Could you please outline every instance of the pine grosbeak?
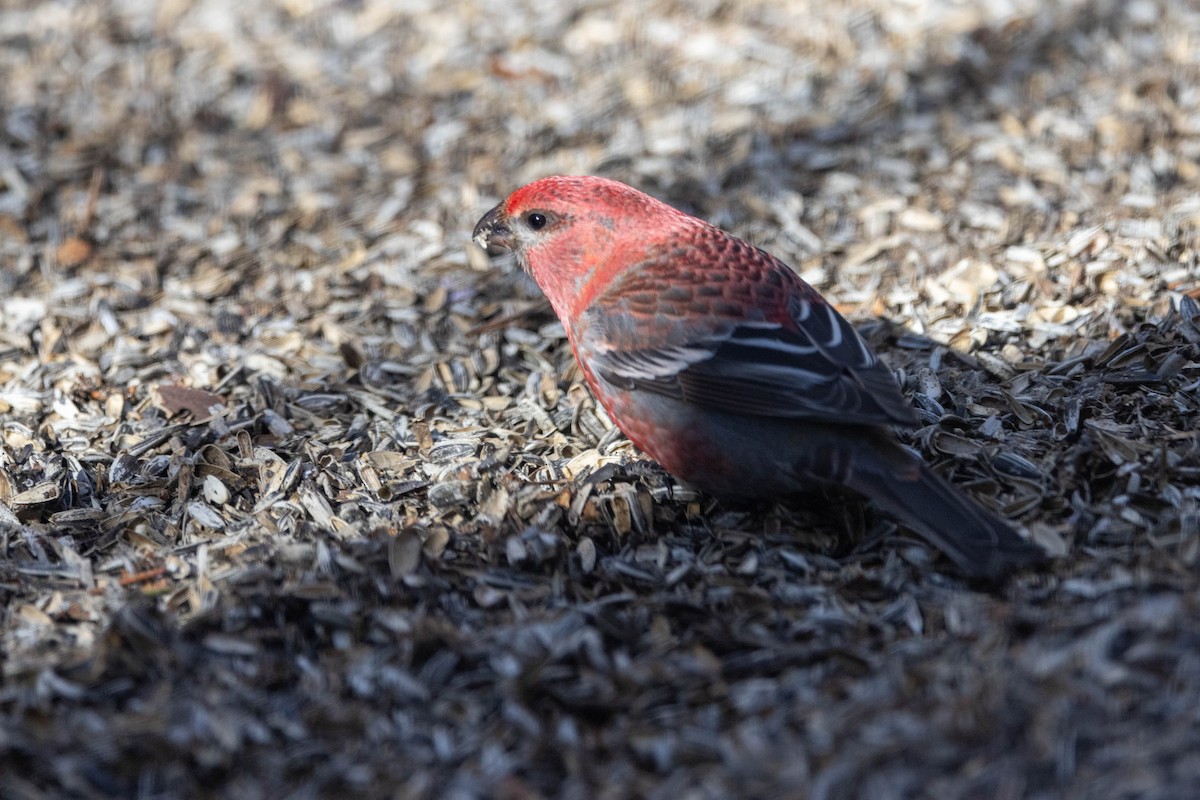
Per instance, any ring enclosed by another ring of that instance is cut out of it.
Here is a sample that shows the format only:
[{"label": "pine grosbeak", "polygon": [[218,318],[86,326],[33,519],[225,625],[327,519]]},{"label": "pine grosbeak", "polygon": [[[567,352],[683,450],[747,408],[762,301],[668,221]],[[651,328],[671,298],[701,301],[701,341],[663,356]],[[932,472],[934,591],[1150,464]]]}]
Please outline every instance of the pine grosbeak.
[{"label": "pine grosbeak", "polygon": [[782,497],[823,482],[849,486],[924,536],[971,576],[997,578],[1015,567],[1041,560],[1045,555],[996,516],[947,483],[892,437],[888,426],[914,426],[917,420],[890,372],[840,314],[783,262],[735,237],[621,183],[594,177],[549,177],[520,188],[480,220],[473,234],[479,246],[514,250],[519,264],[539,283],[564,327],[585,379],[614,422],[641,449],[671,473],[701,489],[724,497]]}]

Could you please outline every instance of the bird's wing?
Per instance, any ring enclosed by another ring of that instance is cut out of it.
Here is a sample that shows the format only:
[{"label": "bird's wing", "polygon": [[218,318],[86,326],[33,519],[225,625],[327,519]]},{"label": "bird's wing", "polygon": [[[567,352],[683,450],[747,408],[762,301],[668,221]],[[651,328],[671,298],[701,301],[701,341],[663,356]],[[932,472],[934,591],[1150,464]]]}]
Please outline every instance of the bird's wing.
[{"label": "bird's wing", "polygon": [[713,269],[711,248],[675,248],[670,255],[643,263],[621,275],[588,305],[577,338],[596,378],[623,389],[655,392],[710,409],[748,415],[816,420],[849,424],[915,424],[915,413],[904,399],[890,371],[882,365],[848,322],[790,269],[770,255],[723,234],[728,250]]}]

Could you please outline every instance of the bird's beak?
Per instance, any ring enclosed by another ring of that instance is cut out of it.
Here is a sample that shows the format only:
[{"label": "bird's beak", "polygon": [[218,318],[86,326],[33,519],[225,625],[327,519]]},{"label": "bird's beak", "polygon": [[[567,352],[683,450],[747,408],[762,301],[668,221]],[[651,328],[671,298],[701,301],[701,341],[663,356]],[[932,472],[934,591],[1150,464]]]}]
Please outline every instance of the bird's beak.
[{"label": "bird's beak", "polygon": [[485,214],[476,225],[473,234],[473,241],[485,250],[512,249],[518,244],[512,230],[505,224],[502,206],[497,206]]}]

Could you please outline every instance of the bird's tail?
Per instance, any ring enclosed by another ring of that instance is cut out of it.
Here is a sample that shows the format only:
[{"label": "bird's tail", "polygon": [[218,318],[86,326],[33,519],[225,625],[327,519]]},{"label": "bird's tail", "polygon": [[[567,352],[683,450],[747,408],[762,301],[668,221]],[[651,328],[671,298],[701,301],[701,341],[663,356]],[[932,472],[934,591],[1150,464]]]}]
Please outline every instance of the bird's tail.
[{"label": "bird's tail", "polygon": [[846,482],[857,491],[869,497],[880,507],[925,537],[972,577],[997,579],[1017,568],[1045,560],[1048,556],[1042,549],[1020,536],[999,516],[985,509],[939,476],[920,460],[895,443],[877,441],[873,458],[856,458]]}]

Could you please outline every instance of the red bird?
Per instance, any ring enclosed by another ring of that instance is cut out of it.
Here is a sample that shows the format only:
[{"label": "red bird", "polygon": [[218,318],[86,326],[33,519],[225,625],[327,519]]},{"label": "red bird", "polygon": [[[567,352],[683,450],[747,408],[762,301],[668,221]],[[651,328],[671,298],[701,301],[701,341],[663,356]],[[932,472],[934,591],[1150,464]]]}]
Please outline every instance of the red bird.
[{"label": "red bird", "polygon": [[619,182],[593,177],[549,177],[520,188],[478,222],[473,238],[480,246],[511,250],[546,294],[566,333],[589,386],[618,427],[640,448],[676,476],[708,492],[724,497],[780,497],[823,483],[843,484],[866,496],[936,545],[970,576],[993,578],[1046,556],[1004,522],[943,480],[893,438],[888,426],[915,426],[917,419],[890,372],[840,314],[783,262],[735,237]]}]

